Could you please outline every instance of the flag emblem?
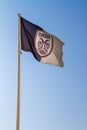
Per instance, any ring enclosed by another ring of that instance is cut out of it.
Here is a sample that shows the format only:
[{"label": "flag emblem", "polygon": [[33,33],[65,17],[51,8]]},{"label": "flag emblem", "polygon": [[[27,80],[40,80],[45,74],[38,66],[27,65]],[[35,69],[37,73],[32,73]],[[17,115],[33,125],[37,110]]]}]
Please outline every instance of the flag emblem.
[{"label": "flag emblem", "polygon": [[44,31],[36,31],[35,40],[35,47],[37,51],[37,52],[41,57],[45,57],[45,56],[49,55],[52,49],[52,36],[48,33]]}]

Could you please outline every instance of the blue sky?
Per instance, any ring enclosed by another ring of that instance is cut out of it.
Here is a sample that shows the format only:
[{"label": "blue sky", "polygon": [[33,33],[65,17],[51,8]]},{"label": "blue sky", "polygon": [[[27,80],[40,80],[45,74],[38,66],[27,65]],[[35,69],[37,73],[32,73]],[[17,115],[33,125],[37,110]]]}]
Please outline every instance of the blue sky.
[{"label": "blue sky", "polygon": [[87,0],[43,0],[45,1],[37,0],[38,1],[32,0],[25,1],[23,0],[0,0],[0,130],[15,130],[16,120],[16,94],[17,72],[17,33],[18,35],[17,28],[18,24],[17,17],[17,13],[20,13],[22,17],[36,24],[37,24],[50,33],[54,34],[62,40],[65,44],[63,48],[64,56],[63,54],[64,67],[62,68],[54,66],[41,63],[35,60],[31,53],[23,52],[21,56],[21,119],[21,124],[20,126],[21,130],[87,130]]}]

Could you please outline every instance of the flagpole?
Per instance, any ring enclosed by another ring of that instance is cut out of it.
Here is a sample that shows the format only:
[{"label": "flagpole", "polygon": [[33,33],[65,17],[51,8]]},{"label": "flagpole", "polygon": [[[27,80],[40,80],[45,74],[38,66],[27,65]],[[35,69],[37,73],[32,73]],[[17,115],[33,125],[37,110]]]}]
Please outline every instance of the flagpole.
[{"label": "flagpole", "polygon": [[17,107],[16,120],[16,130],[20,130],[20,60],[21,46],[21,27],[20,18],[20,14],[18,14],[18,56],[17,63],[18,61],[17,66]]}]

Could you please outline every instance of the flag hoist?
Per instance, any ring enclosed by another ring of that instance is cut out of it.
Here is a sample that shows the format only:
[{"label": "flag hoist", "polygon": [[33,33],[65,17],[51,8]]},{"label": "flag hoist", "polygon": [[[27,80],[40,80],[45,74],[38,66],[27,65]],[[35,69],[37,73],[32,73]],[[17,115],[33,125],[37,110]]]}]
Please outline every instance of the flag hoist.
[{"label": "flag hoist", "polygon": [[62,47],[64,44],[59,38],[54,35],[49,33],[46,31],[41,27],[28,21],[22,17],[21,17],[19,13],[18,16],[18,62],[17,79],[17,107],[16,124],[16,130],[20,130],[20,58],[21,50],[28,52],[31,52],[37,61],[42,62],[48,64],[57,65],[55,66],[63,67],[64,65],[62,58],[63,53],[62,48]]}]

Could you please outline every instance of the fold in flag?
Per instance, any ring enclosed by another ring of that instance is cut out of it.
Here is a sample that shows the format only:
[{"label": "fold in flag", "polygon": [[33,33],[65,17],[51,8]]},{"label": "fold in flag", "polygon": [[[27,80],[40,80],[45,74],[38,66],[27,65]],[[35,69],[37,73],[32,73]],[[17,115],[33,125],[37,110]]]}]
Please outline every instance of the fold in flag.
[{"label": "fold in flag", "polygon": [[32,53],[36,59],[36,60],[40,61],[44,63],[50,64],[58,66],[63,67],[64,63],[63,65],[62,56],[63,55],[62,46],[64,45],[62,41],[58,38],[55,36],[51,34],[50,34],[42,29],[42,28],[28,21],[21,17],[20,16],[21,26],[21,49],[25,51],[28,51]]}]

